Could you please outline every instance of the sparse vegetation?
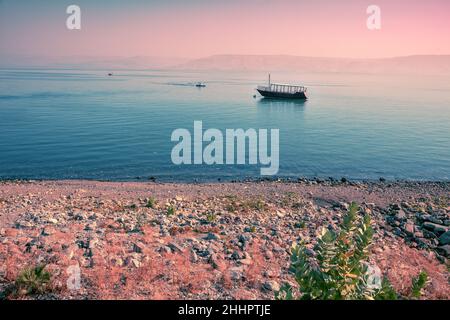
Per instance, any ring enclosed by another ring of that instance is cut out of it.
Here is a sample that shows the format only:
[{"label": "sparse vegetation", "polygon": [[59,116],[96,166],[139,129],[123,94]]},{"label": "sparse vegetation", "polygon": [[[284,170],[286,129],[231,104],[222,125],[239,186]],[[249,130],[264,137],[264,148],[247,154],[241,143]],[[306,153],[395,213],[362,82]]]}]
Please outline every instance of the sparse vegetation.
[{"label": "sparse vegetation", "polygon": [[[299,293],[293,292],[293,288],[286,283],[276,294],[276,299],[293,299],[297,298],[307,300],[315,299],[322,300],[330,300],[353,299],[357,300],[390,299],[396,299],[401,296],[396,293],[386,278],[382,279],[380,274],[377,278],[369,273],[369,253],[368,248],[371,243],[373,233],[370,216],[366,214],[362,217],[358,214],[359,209],[356,203],[352,203],[343,219],[339,231],[323,230],[314,251],[309,250],[304,243],[294,246],[292,250],[290,271],[294,274],[299,287]],[[425,273],[421,273],[417,279],[413,280],[412,297],[418,298],[422,289],[426,285],[427,277]]]},{"label": "sparse vegetation", "polygon": [[46,265],[42,264],[33,267],[29,267],[25,269],[20,273],[15,282],[15,290],[16,294],[22,295],[41,294],[46,292],[50,289],[51,275],[48,271],[45,270]]},{"label": "sparse vegetation", "polygon": [[226,196],[227,202],[225,208],[226,210],[230,212],[234,212],[238,210],[239,209],[246,211],[253,210],[261,211],[261,212],[266,210],[267,209],[267,205],[265,201],[259,198],[253,199],[247,199],[240,201],[238,201],[237,197],[233,195],[229,196]]},{"label": "sparse vegetation", "polygon": [[215,220],[216,222],[217,216],[213,211],[212,213],[208,213],[206,217],[207,221],[210,223],[214,222]]},{"label": "sparse vegetation", "polygon": [[297,194],[294,192],[286,192],[282,199],[281,198],[280,204],[284,207],[291,207],[296,203],[297,199]]},{"label": "sparse vegetation", "polygon": [[229,212],[233,212],[237,210],[237,206],[235,202],[232,202],[227,204],[225,209]]},{"label": "sparse vegetation", "polygon": [[146,214],[144,213],[140,213],[142,214],[137,215],[136,222],[136,226],[139,228],[141,228],[147,224],[148,220],[148,218]]},{"label": "sparse vegetation", "polygon": [[413,279],[412,283],[411,296],[411,297],[416,298],[420,298],[421,294],[422,296],[422,291],[428,281],[428,274],[422,271],[418,276],[417,278]]},{"label": "sparse vegetation", "polygon": [[167,214],[169,216],[171,216],[175,214],[175,208],[173,206],[169,206],[167,209],[166,215]]},{"label": "sparse vegetation", "polygon": [[154,208],[156,204],[156,199],[153,197],[151,197],[147,199],[146,207],[149,208]]},{"label": "sparse vegetation", "polygon": [[227,203],[225,207],[226,210],[230,212],[233,212],[237,210],[238,206],[237,201],[237,197],[234,195],[228,195],[224,197],[227,199]]},{"label": "sparse vegetation", "polygon": [[306,223],[303,221],[299,221],[295,223],[294,226],[296,228],[300,229],[304,229],[306,227]]},{"label": "sparse vegetation", "polygon": [[264,211],[266,208],[266,204],[263,200],[259,199],[255,201],[254,201],[249,204],[250,206],[251,207],[259,211]]}]

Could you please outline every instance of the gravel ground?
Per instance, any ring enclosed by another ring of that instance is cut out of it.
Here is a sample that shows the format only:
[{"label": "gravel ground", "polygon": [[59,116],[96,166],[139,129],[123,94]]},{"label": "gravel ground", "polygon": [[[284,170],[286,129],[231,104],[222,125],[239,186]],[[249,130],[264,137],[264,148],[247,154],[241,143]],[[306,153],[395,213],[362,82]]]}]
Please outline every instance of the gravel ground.
[{"label": "gravel ground", "polygon": [[[166,183],[71,181],[12,181],[0,182],[0,296],[5,297],[22,269],[43,263],[52,274],[51,291],[27,298],[46,299],[274,299],[274,291],[284,282],[295,284],[288,271],[290,246],[301,240],[313,246],[322,227],[335,228],[351,201],[355,201],[373,218],[375,233],[371,259],[391,281],[396,290],[407,293],[411,285],[411,279],[424,269],[431,278],[424,291],[424,299],[450,299],[448,261],[449,251],[450,201],[449,182],[376,182],[366,183],[300,180],[295,182],[272,181],[262,182],[179,184]],[[68,284],[76,284],[76,270],[80,271],[80,285],[74,287]]]}]

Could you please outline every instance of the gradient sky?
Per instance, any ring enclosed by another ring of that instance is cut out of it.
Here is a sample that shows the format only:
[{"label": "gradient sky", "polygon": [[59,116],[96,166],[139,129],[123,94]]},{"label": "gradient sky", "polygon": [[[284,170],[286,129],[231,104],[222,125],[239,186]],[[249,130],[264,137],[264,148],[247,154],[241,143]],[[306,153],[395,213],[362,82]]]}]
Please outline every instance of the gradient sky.
[{"label": "gradient sky", "polygon": [[[341,0],[170,0],[158,1],[130,0],[126,1],[112,0],[35,0],[31,1],[17,0],[0,0],[0,53],[12,55],[21,54],[47,56],[161,56],[194,58],[216,54],[281,54],[311,56],[371,58],[419,54],[450,54],[450,0]],[[82,31],[70,31],[66,29],[66,7],[71,4],[80,5],[82,12]],[[382,30],[372,32],[366,28],[366,7],[372,4],[380,5],[382,15]]]}]

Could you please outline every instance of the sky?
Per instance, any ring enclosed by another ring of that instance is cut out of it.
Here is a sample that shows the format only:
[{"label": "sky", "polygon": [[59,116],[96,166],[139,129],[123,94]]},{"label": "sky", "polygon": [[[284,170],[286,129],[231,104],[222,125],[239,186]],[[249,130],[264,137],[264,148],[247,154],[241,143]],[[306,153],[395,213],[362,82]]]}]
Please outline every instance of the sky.
[{"label": "sky", "polygon": [[[217,54],[241,54],[288,55],[326,57],[375,58],[423,54],[450,54],[450,0],[340,0],[166,0],[162,1],[142,0],[52,0],[0,0],[0,54],[8,55],[53,56],[87,56],[110,57],[155,56],[170,57],[199,58]],[[66,7],[73,4],[81,7],[81,30],[67,30],[66,25]],[[378,5],[381,10],[381,30],[369,30],[366,25],[368,5]]]}]

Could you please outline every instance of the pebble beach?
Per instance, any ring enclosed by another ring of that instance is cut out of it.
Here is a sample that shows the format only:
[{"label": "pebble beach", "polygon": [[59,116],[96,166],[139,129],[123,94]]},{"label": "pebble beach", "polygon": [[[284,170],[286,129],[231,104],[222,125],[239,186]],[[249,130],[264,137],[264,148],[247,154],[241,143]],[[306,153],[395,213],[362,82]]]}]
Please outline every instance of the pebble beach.
[{"label": "pebble beach", "polygon": [[[289,255],[292,245],[302,241],[313,247],[322,228],[335,229],[352,200],[360,205],[360,212],[371,215],[375,232],[371,248],[371,263],[377,266],[399,292],[407,293],[411,286],[411,279],[422,271],[426,271],[430,279],[424,290],[423,299],[450,299],[449,275],[450,235],[450,184],[446,182],[375,182],[323,181],[301,179],[297,181],[267,181],[212,183],[106,182],[73,180],[47,181],[0,181],[0,297],[10,299],[8,293],[20,271],[29,266],[44,264],[52,276],[51,289],[44,294],[12,298],[41,299],[271,299],[284,282],[296,286],[293,276],[289,272]],[[68,286],[73,265],[79,269],[80,285],[75,289]]]}]

